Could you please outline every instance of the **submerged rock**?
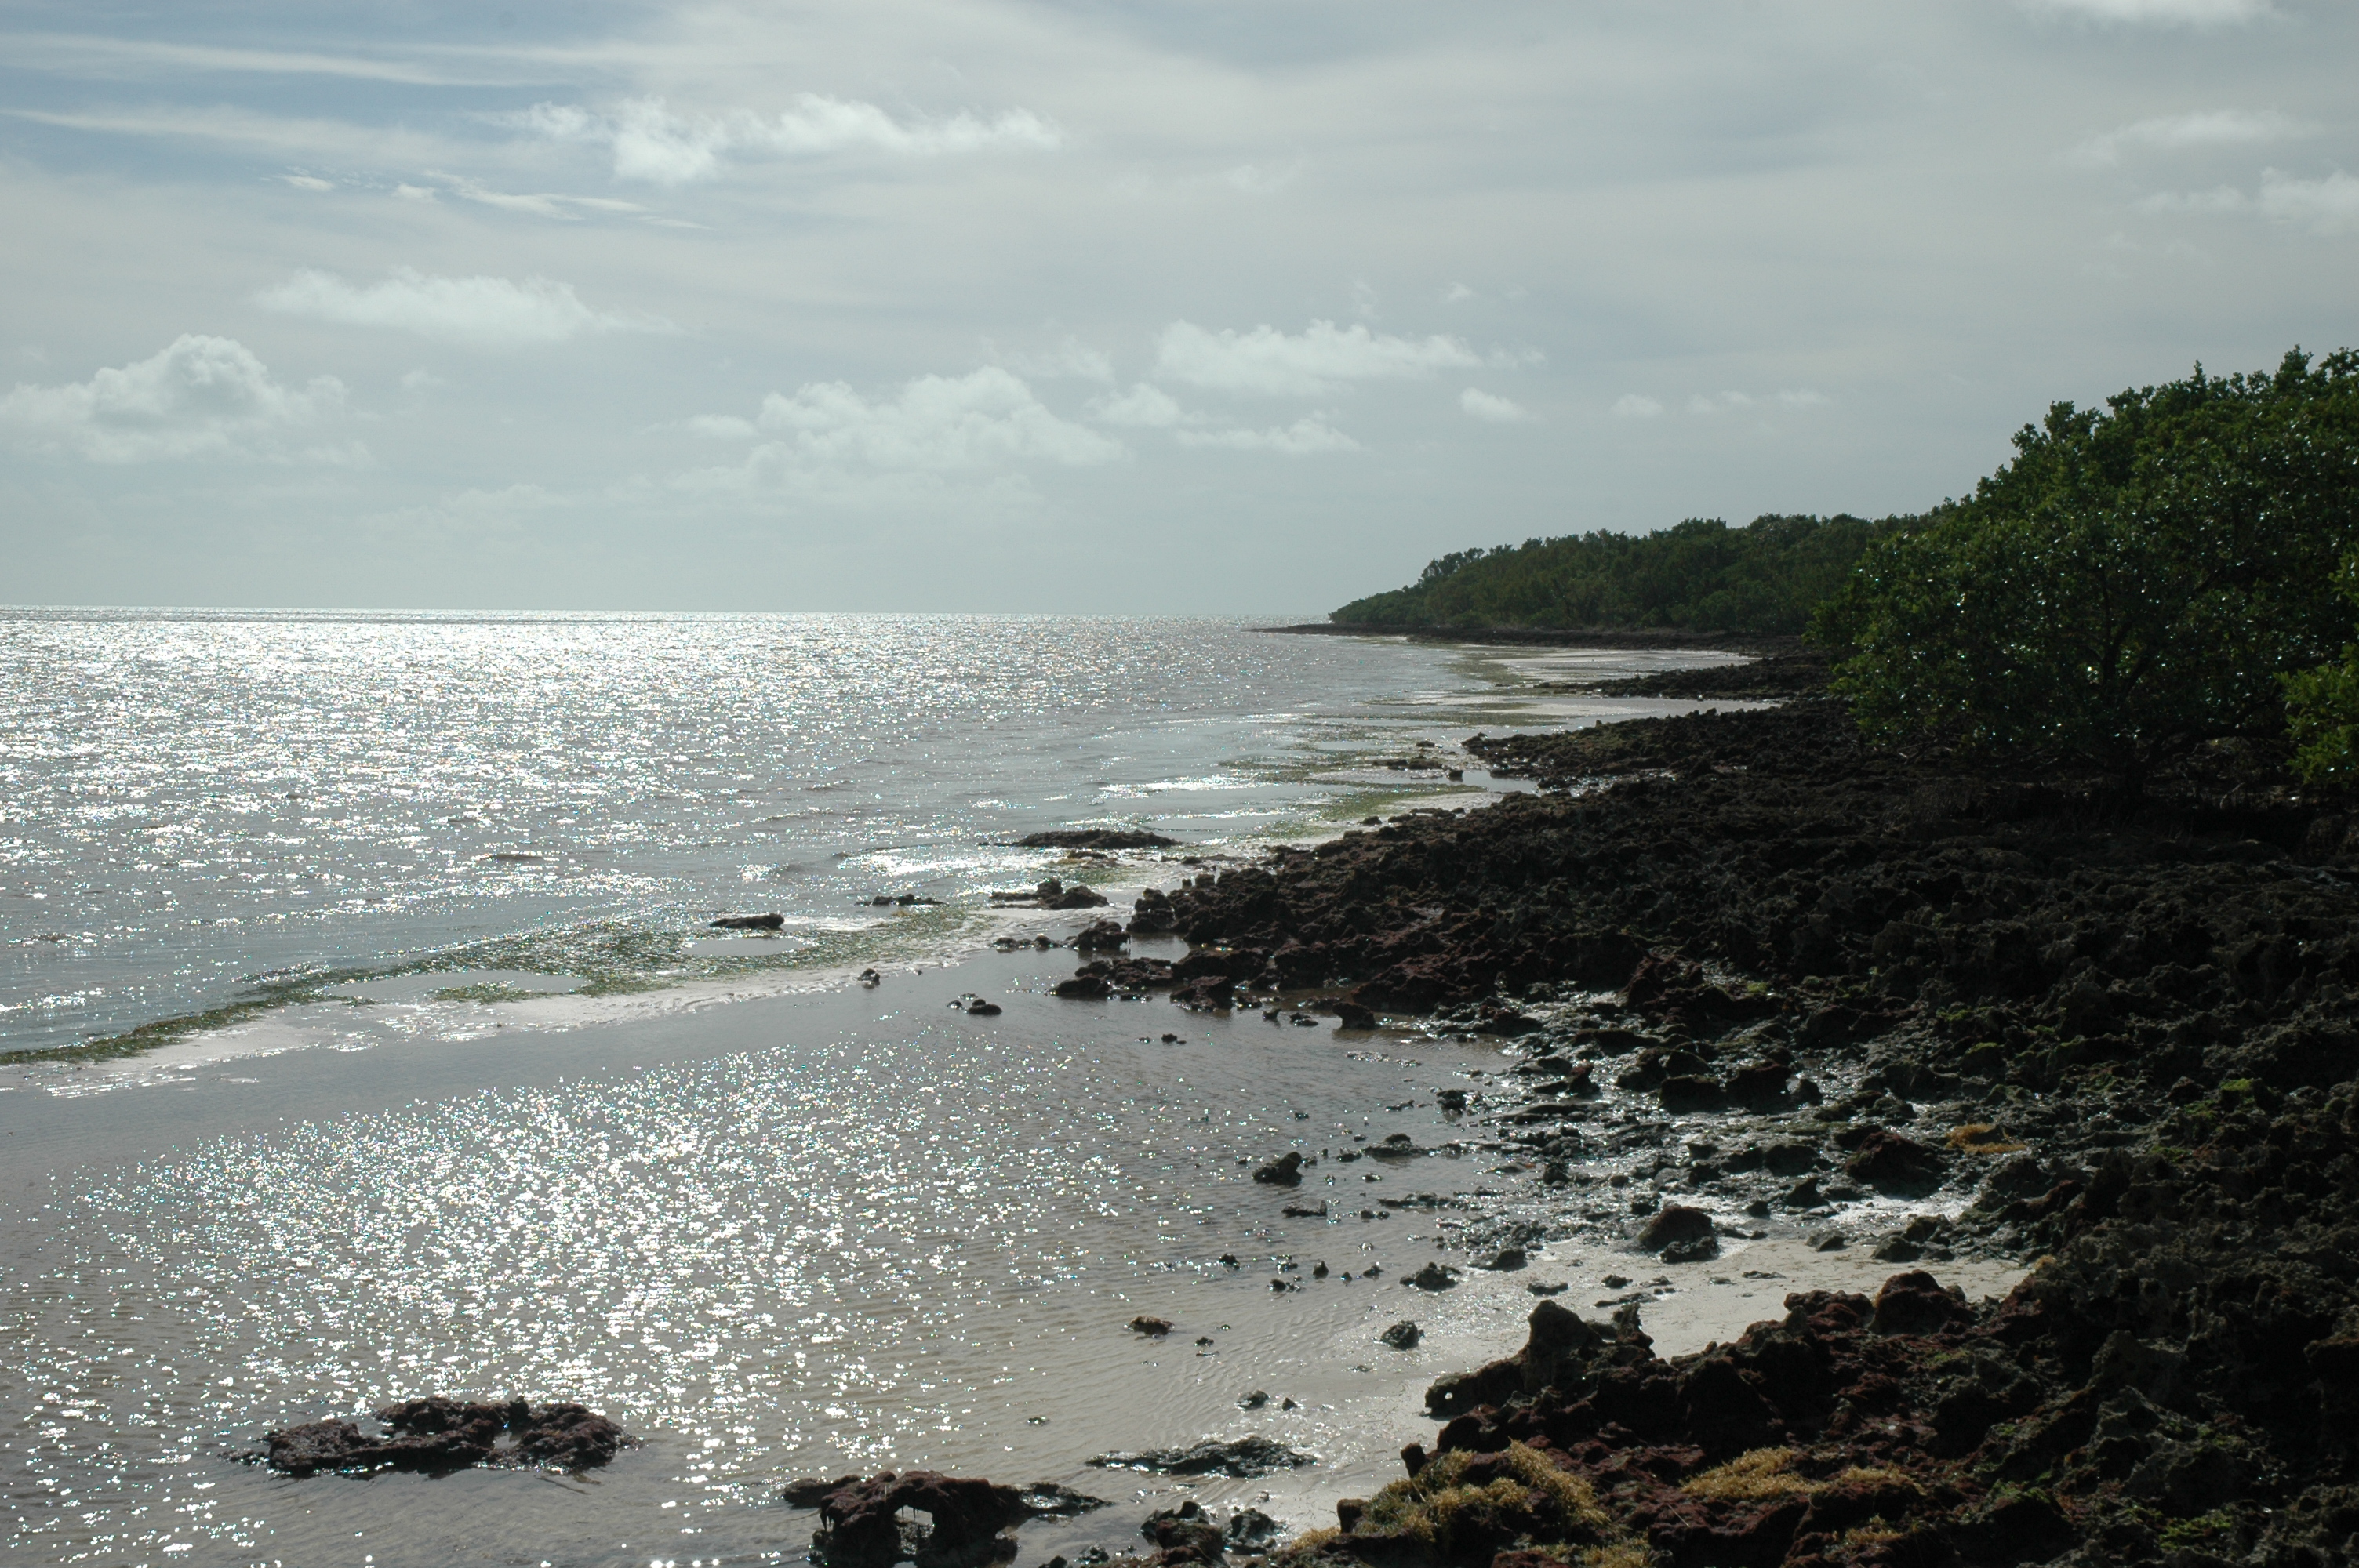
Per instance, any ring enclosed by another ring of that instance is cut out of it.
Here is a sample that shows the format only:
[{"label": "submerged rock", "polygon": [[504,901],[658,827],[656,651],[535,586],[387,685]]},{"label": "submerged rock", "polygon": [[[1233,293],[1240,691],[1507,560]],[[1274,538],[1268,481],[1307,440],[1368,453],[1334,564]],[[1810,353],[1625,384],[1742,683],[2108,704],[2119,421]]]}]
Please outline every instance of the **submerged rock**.
[{"label": "submerged rock", "polygon": [[1082,849],[1110,850],[1177,847],[1178,840],[1147,831],[1136,829],[1067,828],[1035,832],[1016,841],[1020,848]]},{"label": "submerged rock", "polygon": [[1249,1478],[1318,1463],[1315,1456],[1258,1435],[1225,1442],[1208,1440],[1185,1448],[1109,1453],[1093,1457],[1086,1463],[1098,1468],[1125,1468],[1169,1475],[1223,1475],[1236,1478]]}]

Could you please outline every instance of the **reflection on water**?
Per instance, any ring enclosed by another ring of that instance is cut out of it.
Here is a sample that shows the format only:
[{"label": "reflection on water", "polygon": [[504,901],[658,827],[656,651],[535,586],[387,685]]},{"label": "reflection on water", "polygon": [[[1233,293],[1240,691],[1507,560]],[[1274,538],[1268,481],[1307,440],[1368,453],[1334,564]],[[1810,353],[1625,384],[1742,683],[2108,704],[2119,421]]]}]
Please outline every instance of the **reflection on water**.
[{"label": "reflection on water", "polygon": [[[1008,993],[998,1027],[878,1025],[832,1038],[355,1117],[322,1117],[266,1136],[215,1140],[61,1193],[15,1231],[0,1432],[15,1522],[0,1525],[11,1561],[362,1562],[347,1547],[366,1541],[376,1562],[505,1561],[643,1562],[650,1541],[707,1561],[753,1561],[799,1544],[809,1524],[770,1500],[793,1475],[943,1463],[1014,1479],[1071,1478],[1119,1498],[1134,1484],[1078,1468],[1088,1454],[1216,1431],[1250,1385],[1303,1395],[1289,1439],[1332,1448],[1335,1400],[1367,1383],[1375,1335],[1413,1292],[1340,1274],[1431,1254],[1433,1217],[1356,1218],[1369,1193],[1472,1187],[1475,1161],[1432,1158],[1365,1183],[1374,1162],[1318,1166],[1300,1195],[1253,1184],[1240,1161],[1409,1128],[1427,1145],[1446,1140],[1430,1090],[1456,1080],[1457,1046],[1349,1052],[1327,1033],[1180,1015],[1161,1003],[1087,1009]],[[656,1441],[602,1476],[282,1480],[222,1457],[274,1426],[432,1390],[582,1400]],[[1182,1323],[1169,1342],[1141,1342],[1121,1326],[1146,1309]],[[1284,1219],[1281,1205],[1308,1194],[1333,1199],[1334,1222]],[[1189,1044],[1142,1044],[1178,1021]]]},{"label": "reflection on water", "polygon": [[839,962],[898,917],[868,899],[910,892],[975,903],[990,884],[1036,881],[1049,857],[1010,846],[1025,831],[1072,822],[1137,819],[1194,845],[1298,829],[1353,803],[1321,770],[1423,734],[1448,742],[1463,724],[1414,693],[1456,697],[1489,687],[1446,649],[1371,640],[1266,635],[1232,622],[1099,618],[377,615],[7,611],[0,628],[0,1048],[59,1045],[223,1004],[265,970],[385,968],[435,953],[443,967],[514,968],[638,981],[715,963],[676,944],[712,914],[749,907],[782,911],[836,940],[811,961]]}]

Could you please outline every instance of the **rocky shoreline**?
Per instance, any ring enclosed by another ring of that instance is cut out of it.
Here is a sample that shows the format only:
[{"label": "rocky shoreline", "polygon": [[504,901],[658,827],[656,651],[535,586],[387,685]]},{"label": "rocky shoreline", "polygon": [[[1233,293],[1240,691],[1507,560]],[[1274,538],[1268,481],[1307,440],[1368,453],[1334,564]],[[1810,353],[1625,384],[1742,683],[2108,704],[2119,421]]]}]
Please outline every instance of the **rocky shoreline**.
[{"label": "rocky shoreline", "polygon": [[[1467,743],[1494,771],[1531,775],[1545,791],[1471,812],[1417,812],[1141,899],[1136,929],[1183,934],[1192,950],[1169,968],[1106,955],[1084,966],[1078,996],[1172,987],[1182,1004],[1335,1017],[1348,1034],[1388,1014],[1517,1041],[1515,1077],[1458,1095],[1459,1152],[1500,1154],[1501,1187],[1422,1197],[1464,1212],[1458,1238],[1474,1255],[1572,1238],[1676,1259],[1706,1259],[1733,1235],[1872,1248],[1895,1274],[1877,1296],[1805,1291],[1734,1343],[1663,1361],[1642,1329],[1643,1286],[1594,1323],[1543,1300],[1519,1357],[1434,1387],[1440,1437],[1405,1451],[1407,1478],[1279,1552],[1296,1563],[2343,1563],[2359,1557],[2351,1405],[2359,1384],[2359,1177],[2352,988],[2359,985],[2359,836],[2347,803],[2255,779],[2253,759],[2189,768],[2125,802],[2104,782],[1869,747],[1801,655],[1745,679],[1783,707]],[[1971,1255],[2037,1263],[2009,1299],[1978,1306],[1940,1282],[1942,1263]]]}]

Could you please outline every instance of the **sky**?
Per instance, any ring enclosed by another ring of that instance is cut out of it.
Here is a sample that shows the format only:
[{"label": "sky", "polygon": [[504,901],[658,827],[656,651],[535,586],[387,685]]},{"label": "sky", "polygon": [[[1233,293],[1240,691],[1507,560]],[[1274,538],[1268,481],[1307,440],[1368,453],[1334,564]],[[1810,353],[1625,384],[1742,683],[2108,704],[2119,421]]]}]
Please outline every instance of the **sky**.
[{"label": "sky", "polygon": [[1310,614],[1404,582],[1445,551],[1604,528],[1641,534],[1692,516],[1911,512],[1967,491],[2050,404],[2359,341],[2359,7],[2340,0],[1590,0],[1446,5],[1429,0],[887,0],[713,4],[11,0],[0,31],[0,603],[467,609]]}]

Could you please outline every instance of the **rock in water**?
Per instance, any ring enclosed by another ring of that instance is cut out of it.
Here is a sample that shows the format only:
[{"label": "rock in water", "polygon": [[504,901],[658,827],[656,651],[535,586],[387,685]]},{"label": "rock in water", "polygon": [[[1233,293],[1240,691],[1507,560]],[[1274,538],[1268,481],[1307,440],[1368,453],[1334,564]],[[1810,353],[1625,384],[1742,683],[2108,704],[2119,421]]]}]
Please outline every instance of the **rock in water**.
[{"label": "rock in water", "polygon": [[1084,951],[1103,951],[1119,948],[1129,939],[1127,934],[1120,924],[1109,919],[1093,922],[1073,938],[1073,947]]},{"label": "rock in water", "polygon": [[1252,1180],[1259,1184],[1292,1186],[1299,1184],[1303,1157],[1299,1152],[1290,1152],[1255,1170]]},{"label": "rock in water", "polygon": [[1416,1346],[1421,1339],[1421,1330],[1414,1321],[1403,1320],[1388,1327],[1379,1337],[1380,1343],[1398,1350],[1408,1350]]},{"label": "rock in water", "polygon": [[1176,1568],[1184,1563],[1211,1564],[1221,1560],[1225,1541],[1222,1530],[1213,1524],[1196,1500],[1190,1498],[1172,1509],[1154,1512],[1141,1526],[1141,1534],[1158,1548],[1156,1562],[1164,1568]]},{"label": "rock in water", "polygon": [[777,931],[783,927],[784,915],[776,912],[755,915],[721,917],[711,922],[708,928]]},{"label": "rock in water", "polygon": [[559,1403],[536,1408],[520,1400],[498,1403],[430,1396],[376,1411],[375,1418],[391,1430],[387,1437],[370,1436],[350,1421],[328,1419],[267,1433],[262,1459],[274,1470],[304,1476],[322,1470],[362,1471],[391,1468],[440,1474],[481,1465],[543,1465],[575,1471],[610,1462],[621,1449],[638,1443],[616,1424],[578,1404]]},{"label": "rock in water", "polygon": [[1440,1292],[1454,1288],[1457,1283],[1457,1271],[1445,1265],[1429,1261],[1417,1272],[1403,1281],[1404,1285],[1431,1292]]},{"label": "rock in water", "polygon": [[1224,1443],[1208,1440],[1187,1448],[1111,1453],[1095,1456],[1086,1463],[1099,1468],[1128,1468],[1170,1475],[1222,1475],[1238,1478],[1248,1478],[1317,1463],[1315,1455],[1294,1450],[1267,1438],[1253,1436]]},{"label": "rock in water", "polygon": [[1072,1518],[1110,1506],[1108,1500],[1084,1494],[1057,1483],[1039,1481],[1020,1491],[1018,1501],[1030,1516],[1036,1518]]},{"label": "rock in water", "polygon": [[1065,828],[1030,834],[1017,840],[1017,847],[1031,848],[1085,849],[1110,850],[1177,847],[1177,840],[1147,831],[1133,829]]},{"label": "rock in water", "polygon": [[1169,1320],[1152,1316],[1141,1315],[1133,1319],[1127,1326],[1132,1332],[1151,1337],[1163,1337],[1171,1332],[1173,1325]]},{"label": "rock in water", "polygon": [[833,1568],[885,1568],[912,1554],[905,1545],[898,1515],[906,1509],[929,1515],[931,1524],[915,1544],[915,1554],[930,1565],[956,1568],[995,1561],[1004,1553],[1000,1535],[1032,1515],[1017,1489],[977,1478],[955,1477],[920,1470],[902,1475],[888,1472],[832,1490],[820,1500],[821,1526],[811,1543],[814,1559]]}]

